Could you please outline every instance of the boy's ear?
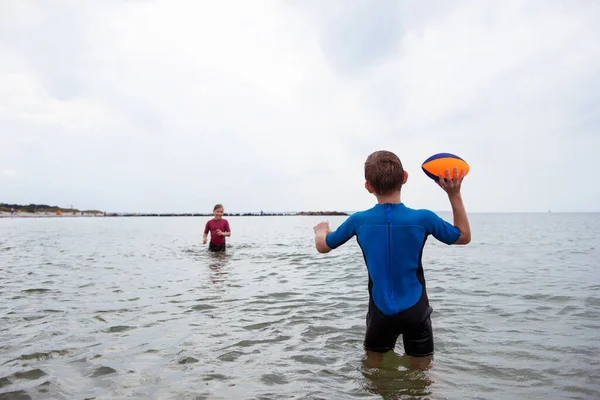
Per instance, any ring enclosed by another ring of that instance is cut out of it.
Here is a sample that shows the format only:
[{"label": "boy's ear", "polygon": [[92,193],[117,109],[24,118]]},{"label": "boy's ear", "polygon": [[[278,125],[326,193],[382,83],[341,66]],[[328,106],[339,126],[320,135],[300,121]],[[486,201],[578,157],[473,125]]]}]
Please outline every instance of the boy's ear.
[{"label": "boy's ear", "polygon": [[369,182],[365,182],[365,187],[368,192],[372,194],[374,193],[374,189],[373,188],[370,184]]},{"label": "boy's ear", "polygon": [[408,172],[406,171],[404,171],[403,185],[404,184],[407,182],[408,176]]}]

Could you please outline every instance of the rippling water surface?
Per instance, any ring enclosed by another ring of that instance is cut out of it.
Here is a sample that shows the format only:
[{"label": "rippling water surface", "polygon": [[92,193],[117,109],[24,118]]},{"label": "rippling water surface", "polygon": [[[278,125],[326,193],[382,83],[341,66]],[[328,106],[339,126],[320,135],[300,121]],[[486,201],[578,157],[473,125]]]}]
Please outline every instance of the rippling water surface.
[{"label": "rippling water surface", "polygon": [[[429,239],[424,256],[424,266],[433,313],[436,357],[429,371],[409,370],[401,345],[378,365],[366,358],[362,349],[367,303],[367,276],[360,250],[354,240],[326,256],[315,253],[311,227],[321,219],[312,217],[229,217],[233,233],[226,254],[209,254],[200,243],[205,218],[94,218],[0,219],[0,398],[101,399],[140,398],[153,399],[341,399],[364,398],[495,399],[600,399],[600,214],[472,214],[473,241],[468,247],[449,247]],[[328,217],[334,228],[344,217]]]}]

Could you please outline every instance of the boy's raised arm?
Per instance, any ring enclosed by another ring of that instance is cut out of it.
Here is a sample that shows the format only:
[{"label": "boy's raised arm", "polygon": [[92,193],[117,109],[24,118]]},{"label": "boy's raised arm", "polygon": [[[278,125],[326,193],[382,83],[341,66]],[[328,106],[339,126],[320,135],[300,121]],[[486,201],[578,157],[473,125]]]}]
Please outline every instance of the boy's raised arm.
[{"label": "boy's raised arm", "polygon": [[458,193],[454,195],[449,195],[449,199],[452,207],[453,215],[453,222],[460,232],[461,233],[459,238],[454,244],[468,244],[471,240],[471,233],[470,226],[466,211],[463,203],[461,194]]},{"label": "boy's raised arm", "polygon": [[454,170],[454,180],[450,176],[449,170],[446,171],[446,179],[440,174],[438,183],[447,194],[453,211],[453,222],[460,232],[460,237],[454,244],[468,244],[471,240],[471,234],[470,225],[460,191],[462,182],[464,178],[464,171],[461,171],[461,175],[459,177],[457,167]]}]

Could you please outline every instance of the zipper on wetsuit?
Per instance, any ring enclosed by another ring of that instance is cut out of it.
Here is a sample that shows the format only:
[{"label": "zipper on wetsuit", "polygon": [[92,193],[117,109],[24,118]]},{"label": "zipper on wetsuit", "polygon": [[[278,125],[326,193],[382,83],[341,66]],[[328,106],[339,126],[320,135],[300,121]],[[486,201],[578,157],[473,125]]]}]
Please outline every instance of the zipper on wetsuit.
[{"label": "zipper on wetsuit", "polygon": [[386,213],[388,229],[388,260],[387,264],[388,272],[388,291],[390,302],[394,302],[393,294],[392,290],[391,257],[391,205],[386,203]]}]

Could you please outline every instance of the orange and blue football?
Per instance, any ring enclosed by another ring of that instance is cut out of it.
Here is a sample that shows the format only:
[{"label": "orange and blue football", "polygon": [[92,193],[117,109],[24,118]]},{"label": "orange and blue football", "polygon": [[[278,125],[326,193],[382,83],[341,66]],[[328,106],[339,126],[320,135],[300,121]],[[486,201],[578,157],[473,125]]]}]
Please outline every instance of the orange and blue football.
[{"label": "orange and blue football", "polygon": [[467,162],[458,156],[450,153],[439,153],[434,155],[433,155],[424,161],[422,165],[422,169],[427,176],[435,181],[439,181],[439,175],[441,174],[446,178],[446,170],[449,170],[451,178],[454,178],[454,168],[458,168],[458,176],[460,176],[462,170],[464,170],[464,176],[468,174],[470,168]]}]

